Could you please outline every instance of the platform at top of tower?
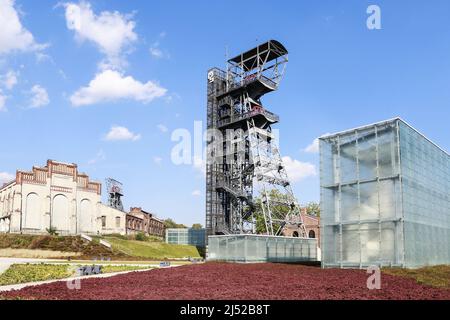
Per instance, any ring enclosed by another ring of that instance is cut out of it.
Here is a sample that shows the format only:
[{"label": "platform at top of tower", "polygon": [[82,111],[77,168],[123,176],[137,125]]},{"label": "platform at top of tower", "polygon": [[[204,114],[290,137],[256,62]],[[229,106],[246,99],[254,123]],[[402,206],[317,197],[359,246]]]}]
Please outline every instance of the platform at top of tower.
[{"label": "platform at top of tower", "polygon": [[233,58],[228,60],[229,63],[234,63],[243,66],[247,71],[258,67],[258,56],[262,54],[268,54],[267,60],[264,62],[268,62],[288,54],[287,50],[279,41],[275,40],[270,40],[252,49],[240,54]]}]

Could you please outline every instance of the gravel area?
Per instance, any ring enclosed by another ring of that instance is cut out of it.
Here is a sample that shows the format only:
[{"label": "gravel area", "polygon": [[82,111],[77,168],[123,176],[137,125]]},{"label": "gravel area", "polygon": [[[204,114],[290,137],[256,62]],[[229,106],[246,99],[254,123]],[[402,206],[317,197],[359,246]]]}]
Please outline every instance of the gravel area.
[{"label": "gravel area", "polygon": [[450,290],[430,287],[418,284],[415,280],[382,273],[380,290],[369,290],[366,285],[368,274],[363,270],[339,269],[324,269],[309,266],[265,263],[261,264],[206,263],[183,266],[175,268],[164,268],[141,272],[134,272],[103,279],[85,279],[81,281],[81,290],[69,290],[65,282],[59,282],[31,287],[0,294],[0,298],[51,299],[65,300],[70,299],[80,300],[87,299],[140,299],[159,300],[166,299],[219,300],[228,299],[237,300],[244,299],[257,300],[261,299],[268,300],[287,299],[291,300],[312,299],[331,299],[335,300],[374,299],[392,300],[415,299],[450,299]]}]

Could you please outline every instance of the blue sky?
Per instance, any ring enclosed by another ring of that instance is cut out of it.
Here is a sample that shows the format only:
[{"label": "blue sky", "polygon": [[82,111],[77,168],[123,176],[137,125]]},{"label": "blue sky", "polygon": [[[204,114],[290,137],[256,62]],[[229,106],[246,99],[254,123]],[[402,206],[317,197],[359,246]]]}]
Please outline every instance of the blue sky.
[{"label": "blue sky", "polygon": [[[182,223],[204,222],[204,178],[201,170],[191,165],[176,166],[171,161],[171,133],[180,127],[193,131],[194,121],[205,120],[206,90],[206,71],[213,66],[224,67],[226,46],[231,56],[269,39],[278,39],[288,48],[290,61],[279,91],[263,98],[265,106],[282,117],[279,125],[282,154],[291,159],[291,173],[295,178],[294,189],[301,203],[319,199],[318,154],[304,150],[320,135],[400,116],[445,149],[450,150],[449,109],[450,95],[450,2],[444,1],[372,1],[293,1],[281,3],[274,1],[131,1],[97,0],[61,3],[47,0],[0,0],[0,125],[2,136],[0,152],[0,179],[6,180],[18,168],[28,170],[34,165],[42,165],[49,159],[75,163],[93,178],[101,181],[111,176],[125,183],[125,206],[141,206],[164,218],[171,217]],[[381,30],[369,30],[366,26],[367,8],[372,3],[381,8]],[[243,12],[252,13],[248,18]]]}]

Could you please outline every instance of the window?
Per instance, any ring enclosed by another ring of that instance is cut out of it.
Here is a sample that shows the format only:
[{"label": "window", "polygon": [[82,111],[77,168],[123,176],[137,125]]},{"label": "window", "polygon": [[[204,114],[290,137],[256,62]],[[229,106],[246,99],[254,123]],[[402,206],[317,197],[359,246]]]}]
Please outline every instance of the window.
[{"label": "window", "polygon": [[120,217],[116,217],[116,228],[120,228],[121,224],[121,221]]},{"label": "window", "polygon": [[101,218],[102,224],[102,228],[105,228],[106,226],[106,216],[102,216]]},{"label": "window", "polygon": [[312,230],[310,230],[309,233],[309,238],[315,238],[315,232]]},{"label": "window", "polygon": [[299,233],[296,231],[294,231],[292,235],[294,237],[299,237]]}]

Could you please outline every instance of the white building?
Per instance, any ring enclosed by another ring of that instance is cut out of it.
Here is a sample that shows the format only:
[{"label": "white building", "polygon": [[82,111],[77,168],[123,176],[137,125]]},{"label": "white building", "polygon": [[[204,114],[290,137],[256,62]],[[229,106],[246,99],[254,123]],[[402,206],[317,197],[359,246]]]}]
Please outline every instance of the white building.
[{"label": "white building", "polygon": [[32,171],[28,172],[17,170],[16,179],[0,187],[0,232],[35,234],[45,234],[51,226],[59,235],[74,235],[82,233],[89,234],[107,234],[116,233],[125,234],[126,213],[107,206],[101,203],[101,183],[90,181],[88,175],[78,172],[77,165],[64,163],[48,160],[46,167],[33,167]]}]

